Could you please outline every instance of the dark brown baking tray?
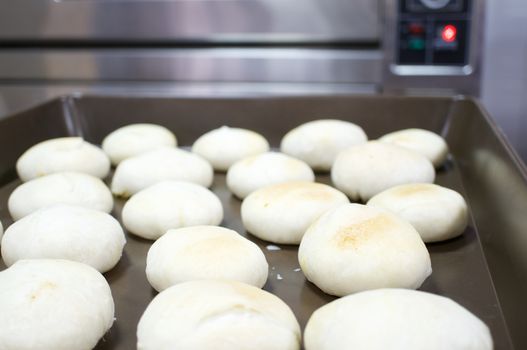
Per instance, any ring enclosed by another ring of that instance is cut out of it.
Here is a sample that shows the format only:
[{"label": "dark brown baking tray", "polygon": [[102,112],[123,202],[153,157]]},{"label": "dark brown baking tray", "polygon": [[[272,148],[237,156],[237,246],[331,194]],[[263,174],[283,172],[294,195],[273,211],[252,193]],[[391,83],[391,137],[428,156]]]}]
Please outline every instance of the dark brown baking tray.
[{"label": "dark brown baking tray", "polygon": [[[222,125],[245,127],[263,133],[275,148],[284,134],[298,124],[318,118],[341,118],[361,125],[372,140],[389,131],[411,127],[425,128],[442,134],[447,140],[451,149],[451,159],[438,171],[436,183],[455,189],[464,195],[471,209],[472,221],[461,237],[446,242],[427,245],[432,257],[433,273],[420,289],[452,298],[483,319],[492,331],[496,349],[527,348],[527,336],[523,330],[527,317],[527,192],[525,169],[493,122],[474,100],[461,97],[452,98],[355,96],[322,97],[195,98],[143,97],[65,96],[0,121],[0,216],[5,227],[11,223],[7,208],[7,197],[18,184],[14,168],[16,160],[25,149],[42,140],[67,135],[80,135],[90,142],[100,143],[105,135],[123,125],[140,122],[150,122],[164,125],[176,133],[180,145],[190,145],[202,133]],[[265,289],[279,296],[291,307],[303,327],[314,310],[333,299],[305,280],[298,268],[295,246],[282,246],[278,252],[266,249],[268,244],[245,233],[239,217],[240,201],[232,196],[226,188],[224,174],[216,174],[212,189],[221,199],[225,209],[225,218],[222,225],[234,229],[257,243],[263,250],[269,262],[270,274]],[[156,294],[147,282],[144,271],[146,255],[151,242],[128,235],[124,254],[118,265],[105,275],[110,283],[116,305],[116,323],[96,349],[134,349],[136,341],[135,333],[137,322],[149,302]],[[119,218],[123,202],[117,199],[114,214]],[[317,181],[329,183],[328,175],[318,175]]]}]

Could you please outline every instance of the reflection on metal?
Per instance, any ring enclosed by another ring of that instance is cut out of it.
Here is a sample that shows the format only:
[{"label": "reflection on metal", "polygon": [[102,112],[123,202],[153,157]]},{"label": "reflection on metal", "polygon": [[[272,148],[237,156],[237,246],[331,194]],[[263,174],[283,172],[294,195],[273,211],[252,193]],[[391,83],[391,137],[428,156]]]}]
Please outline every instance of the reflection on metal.
[{"label": "reflection on metal", "polygon": [[469,65],[461,67],[451,66],[407,66],[391,64],[390,69],[391,73],[402,76],[463,76],[471,75],[474,71],[472,66]]},{"label": "reflection on metal", "polygon": [[377,86],[373,84],[368,84],[294,83],[252,83],[168,82],[88,82],[84,83],[23,81],[25,82],[12,82],[8,84],[0,84],[0,118],[43,102],[54,97],[69,94],[84,94],[131,96],[149,96],[222,97],[261,96],[326,95],[371,94],[378,93]]},{"label": "reflection on metal", "polygon": [[0,40],[55,40],[122,41],[138,42],[145,41],[174,42],[221,42],[232,41],[267,42],[360,41],[377,42],[380,36],[379,23],[379,8],[377,0],[193,0],[166,0],[120,1],[102,0],[98,1],[78,0],[55,1],[47,0],[17,0],[13,1],[0,1]]},{"label": "reflection on metal", "polygon": [[139,80],[164,81],[283,82],[361,83],[374,84],[380,81],[382,56],[379,51],[371,50],[306,49],[220,48],[222,49],[163,49],[159,50],[121,49],[77,50],[18,50],[0,51],[0,79],[86,80]]}]

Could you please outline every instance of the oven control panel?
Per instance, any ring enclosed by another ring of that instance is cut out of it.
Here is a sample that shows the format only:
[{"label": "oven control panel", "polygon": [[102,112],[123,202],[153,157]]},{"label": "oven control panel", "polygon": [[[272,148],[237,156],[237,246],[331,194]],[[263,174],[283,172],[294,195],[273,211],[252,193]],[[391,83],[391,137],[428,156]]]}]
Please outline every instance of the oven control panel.
[{"label": "oven control panel", "polygon": [[468,38],[470,37],[471,5],[471,0],[400,0],[397,19],[396,55],[395,60],[397,65],[428,66],[466,66],[469,62],[469,47]]}]

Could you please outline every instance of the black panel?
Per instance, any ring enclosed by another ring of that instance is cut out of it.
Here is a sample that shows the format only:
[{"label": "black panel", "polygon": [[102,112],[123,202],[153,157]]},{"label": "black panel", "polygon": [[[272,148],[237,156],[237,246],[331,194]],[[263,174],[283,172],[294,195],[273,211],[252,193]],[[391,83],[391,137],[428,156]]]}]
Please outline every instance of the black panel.
[{"label": "black panel", "polygon": [[471,0],[400,0],[397,30],[397,64],[402,65],[447,65],[462,66],[468,63],[468,44],[471,10]]},{"label": "black panel", "polygon": [[399,61],[408,64],[424,64],[426,59],[427,43],[427,25],[426,21],[420,20],[409,20],[407,21],[400,21],[399,26]]},{"label": "black panel", "polygon": [[[433,56],[432,61],[434,65],[465,65],[467,62],[466,48],[467,36],[467,21],[441,21],[435,22],[433,45]],[[442,37],[442,33],[448,26],[453,26],[456,30],[456,38],[451,42],[445,41]]]}]

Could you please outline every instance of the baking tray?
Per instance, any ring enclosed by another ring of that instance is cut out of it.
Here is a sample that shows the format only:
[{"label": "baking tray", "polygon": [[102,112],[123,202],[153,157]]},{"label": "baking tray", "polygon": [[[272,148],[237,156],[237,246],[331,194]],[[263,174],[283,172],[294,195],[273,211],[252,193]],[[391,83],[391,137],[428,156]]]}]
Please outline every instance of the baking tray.
[{"label": "baking tray", "polygon": [[[437,173],[436,182],[462,193],[469,203],[472,219],[463,236],[444,242],[427,245],[431,255],[433,272],[420,289],[452,298],[481,318],[490,327],[497,349],[527,348],[527,337],[523,329],[527,316],[527,253],[527,198],[526,173],[523,165],[495,125],[475,100],[462,97],[383,97],[379,96],[204,98],[85,96],[63,96],[0,121],[0,217],[6,227],[12,222],[7,211],[7,197],[19,183],[14,168],[16,160],[28,147],[42,140],[67,135],[80,135],[90,142],[100,144],[104,136],[116,128],[130,123],[149,122],[162,124],[176,133],[180,145],[188,146],[204,132],[225,125],[249,128],[261,132],[275,148],[286,132],[301,123],[318,118],[338,118],[362,125],[371,140],[393,130],[411,127],[425,128],[440,133],[446,138],[451,150],[450,160]],[[220,198],[225,210],[224,226],[235,230],[258,244],[264,252],[269,263],[269,279],[264,288],[280,297],[291,307],[303,328],[313,311],[333,299],[305,280],[298,267],[296,246],[279,245],[281,250],[267,250],[268,243],[260,240],[245,232],[240,219],[240,201],[232,196],[225,186],[225,174],[216,173],[212,189]],[[148,284],[145,274],[146,254],[152,242],[127,234],[127,243],[122,259],[116,267],[105,275],[111,286],[116,305],[116,322],[95,349],[134,349],[136,342],[136,325],[143,311],[156,293]],[[113,215],[119,218],[124,201],[117,199]],[[329,183],[329,175],[319,174],[316,181]]]}]

